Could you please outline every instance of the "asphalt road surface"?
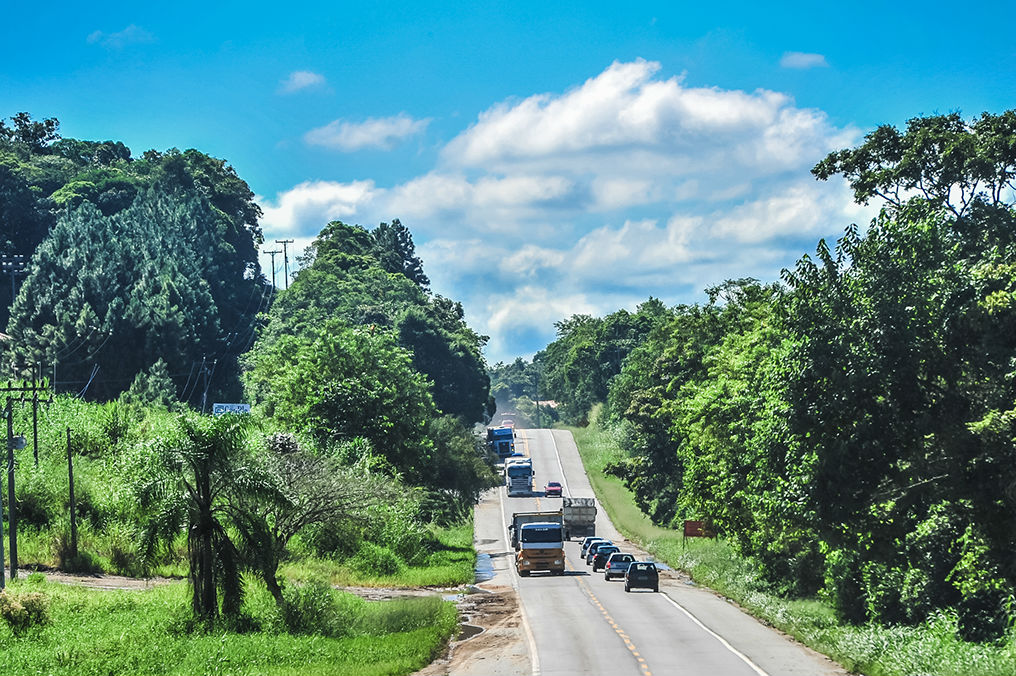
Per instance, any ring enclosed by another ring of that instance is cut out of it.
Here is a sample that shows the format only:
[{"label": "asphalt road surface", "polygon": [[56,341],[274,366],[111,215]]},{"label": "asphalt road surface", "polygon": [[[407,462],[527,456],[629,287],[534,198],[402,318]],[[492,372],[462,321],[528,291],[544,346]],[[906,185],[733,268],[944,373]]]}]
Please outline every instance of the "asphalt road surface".
[{"label": "asphalt road surface", "polygon": [[[834,663],[755,620],[721,597],[690,584],[686,577],[672,573],[661,573],[660,594],[645,589],[624,593],[622,580],[605,581],[579,558],[579,541],[566,542],[567,570],[562,577],[539,572],[523,579],[515,573],[505,532],[508,520],[514,511],[552,511],[560,508],[560,499],[543,497],[543,486],[554,479],[563,483],[565,495],[580,497],[594,496],[570,432],[555,430],[517,430],[516,449],[534,458],[534,496],[508,498],[503,488],[488,493],[476,510],[476,540],[479,551],[490,554],[496,575],[490,585],[517,589],[521,610],[517,645],[504,645],[480,662],[452,669],[450,673],[526,674],[549,676],[582,674],[610,676],[661,676],[671,674],[713,676],[842,675],[847,673]],[[643,559],[646,555],[618,534],[599,505],[596,532]],[[482,642],[487,638],[481,634],[471,641]]]}]

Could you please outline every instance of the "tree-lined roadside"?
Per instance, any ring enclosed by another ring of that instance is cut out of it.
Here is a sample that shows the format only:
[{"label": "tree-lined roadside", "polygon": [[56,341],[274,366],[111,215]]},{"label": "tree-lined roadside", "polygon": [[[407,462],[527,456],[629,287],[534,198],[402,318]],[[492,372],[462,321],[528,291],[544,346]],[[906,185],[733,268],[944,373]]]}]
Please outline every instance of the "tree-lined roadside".
[{"label": "tree-lined roadside", "polygon": [[694,581],[731,599],[754,616],[794,637],[809,647],[829,656],[851,671],[872,676],[906,676],[917,673],[946,676],[961,674],[989,676],[1016,671],[1016,648],[1011,640],[982,645],[958,639],[956,618],[941,613],[924,625],[887,627],[872,623],[859,626],[837,620],[833,604],[819,598],[789,599],[778,593],[760,576],[757,566],[725,540],[696,539],[684,540],[680,531],[656,526],[637,506],[634,494],[616,477],[605,472],[605,468],[625,455],[615,434],[599,426],[598,409],[594,409],[591,424],[585,427],[567,427],[574,436],[584,465],[597,498],[621,533],[660,560],[677,569],[686,571]]},{"label": "tree-lined roadside", "polygon": [[564,421],[582,424],[593,404],[603,404],[601,422],[623,449],[603,468],[631,490],[636,506],[657,526],[675,528],[685,519],[705,519],[750,566],[762,589],[787,599],[822,599],[841,625],[905,632],[930,627],[971,644],[967,656],[1013,639],[1016,557],[1014,448],[1016,441],[1016,337],[1016,110],[966,121],[956,114],[914,118],[904,130],[879,126],[858,147],[832,153],[812,171],[821,180],[844,176],[861,204],[876,199],[883,209],[867,227],[851,225],[835,246],[821,241],[776,283],[736,278],[706,289],[707,302],[646,313],[621,310],[601,318],[578,316],[558,323],[559,337],[527,363],[497,366],[492,373],[495,392],[511,392],[518,402],[536,395],[525,385],[539,377],[541,399],[553,399]]},{"label": "tree-lined roadside", "polygon": [[[204,673],[230,662],[229,673],[407,673],[425,664],[453,632],[455,610],[441,599],[370,604],[333,590],[333,585],[456,585],[472,580],[471,508],[479,492],[496,480],[484,448],[470,427],[490,413],[489,383],[481,350],[486,339],[466,325],[461,304],[432,293],[409,230],[397,220],[372,228],[328,222],[301,258],[302,268],[275,288],[258,266],[259,210],[251,190],[227,163],[194,150],[147,151],[139,158],[121,143],[60,138],[58,122],[20,114],[0,123],[0,215],[5,225],[0,241],[5,267],[0,355],[5,379],[26,379],[44,394],[41,408],[20,399],[7,402],[15,435],[38,429],[40,449],[17,450],[5,524],[17,513],[18,567],[133,576],[166,575],[186,578],[187,583],[145,591],[118,606],[85,591],[65,593],[33,576],[0,594],[0,648],[44,672]],[[146,613],[149,636],[170,637],[66,654],[59,648],[78,631],[89,632],[85,646],[110,640],[117,623],[135,623],[132,613]],[[212,402],[250,402],[249,415],[211,415]],[[322,654],[308,659],[286,654],[286,645],[304,638]],[[72,623],[76,603],[105,608]],[[205,636],[222,636],[218,664]],[[265,659],[249,659],[247,644],[263,646]],[[74,466],[74,503],[70,505],[68,462]],[[179,652],[188,636],[198,648]]]}]

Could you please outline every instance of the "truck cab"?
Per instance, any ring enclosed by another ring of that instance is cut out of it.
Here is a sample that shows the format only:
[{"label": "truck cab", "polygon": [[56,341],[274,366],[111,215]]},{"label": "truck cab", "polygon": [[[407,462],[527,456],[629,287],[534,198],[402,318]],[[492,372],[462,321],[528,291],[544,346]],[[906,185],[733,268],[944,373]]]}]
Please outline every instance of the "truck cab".
[{"label": "truck cab", "polygon": [[521,458],[519,459],[512,459],[505,464],[504,473],[505,480],[508,496],[528,495],[532,493],[534,472],[531,459],[527,458]]},{"label": "truck cab", "polygon": [[516,568],[520,576],[527,576],[533,571],[547,571],[555,575],[563,574],[565,567],[563,544],[563,529],[560,522],[536,522],[521,524],[518,528],[518,549],[516,557]]}]

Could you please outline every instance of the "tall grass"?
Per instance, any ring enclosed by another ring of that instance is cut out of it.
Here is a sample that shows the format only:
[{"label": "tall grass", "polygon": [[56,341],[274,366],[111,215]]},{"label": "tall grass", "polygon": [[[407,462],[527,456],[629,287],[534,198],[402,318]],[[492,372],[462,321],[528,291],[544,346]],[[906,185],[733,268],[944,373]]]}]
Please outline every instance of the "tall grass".
[{"label": "tall grass", "polygon": [[909,676],[914,674],[984,676],[1016,673],[1016,629],[1012,629],[1004,639],[990,644],[967,643],[957,638],[955,614],[941,613],[925,624],[913,627],[889,627],[873,624],[858,626],[839,624],[831,606],[820,599],[786,599],[770,592],[750,560],[740,556],[723,540],[693,540],[683,543],[681,533],[653,525],[634,503],[634,497],[618,478],[603,474],[603,466],[623,453],[609,432],[593,424],[583,428],[571,428],[586,470],[597,497],[620,532],[672,567],[687,571],[695,581],[732,599],[754,615],[793,636],[810,647],[829,656],[851,671],[874,676]]},{"label": "tall grass", "polygon": [[327,559],[307,555],[287,562],[280,567],[280,571],[286,578],[301,582],[317,578],[327,579],[331,584],[341,586],[393,587],[420,586],[451,587],[470,583],[474,580],[476,553],[472,546],[473,524],[471,514],[467,521],[453,526],[430,528],[433,537],[427,553],[412,564],[403,562],[390,574],[380,574],[360,564],[355,557],[343,560]]},{"label": "tall grass", "polygon": [[242,633],[217,627],[214,631],[185,631],[189,610],[186,584],[178,583],[140,592],[105,592],[44,582],[41,575],[33,575],[30,580],[12,582],[13,592],[39,591],[49,596],[52,625],[25,637],[16,637],[6,625],[0,625],[0,673],[9,676],[33,674],[313,674],[408,674],[429,663],[457,628],[457,612],[453,604],[435,598],[369,602],[342,592],[331,592],[341,615],[342,635],[331,636],[313,632],[289,633],[268,592],[250,579],[244,609],[250,620],[250,630]]}]

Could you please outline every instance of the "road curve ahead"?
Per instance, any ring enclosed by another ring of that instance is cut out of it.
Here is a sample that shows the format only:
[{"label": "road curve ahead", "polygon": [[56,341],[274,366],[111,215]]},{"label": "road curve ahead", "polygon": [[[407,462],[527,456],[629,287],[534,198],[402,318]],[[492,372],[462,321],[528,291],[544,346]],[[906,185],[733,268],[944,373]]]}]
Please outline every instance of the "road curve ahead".
[{"label": "road curve ahead", "polygon": [[[476,518],[476,541],[494,543],[501,552],[497,573],[518,590],[522,616],[522,630],[531,660],[526,672],[546,676],[586,674],[593,676],[645,676],[678,674],[690,676],[799,676],[846,675],[845,671],[825,658],[758,622],[715,594],[688,584],[686,579],[672,573],[661,574],[660,594],[643,589],[625,593],[622,581],[605,581],[601,572],[594,574],[579,556],[579,541],[565,543],[567,569],[563,577],[540,573],[521,579],[511,567],[505,529],[513,511],[559,510],[561,499],[542,496],[546,481],[561,480],[567,495],[579,497],[594,496],[570,432],[558,430],[518,430],[516,448],[532,458],[535,473],[533,497],[507,497],[502,487],[494,500],[488,499],[485,518]],[[646,554],[623,539],[599,507],[596,534],[611,538],[624,550],[643,558]],[[493,672],[503,672],[489,661],[485,666]]]}]

